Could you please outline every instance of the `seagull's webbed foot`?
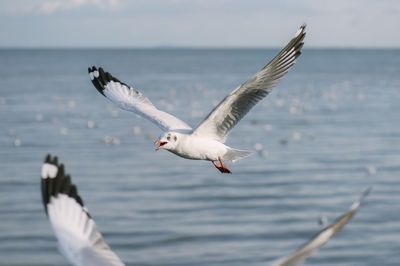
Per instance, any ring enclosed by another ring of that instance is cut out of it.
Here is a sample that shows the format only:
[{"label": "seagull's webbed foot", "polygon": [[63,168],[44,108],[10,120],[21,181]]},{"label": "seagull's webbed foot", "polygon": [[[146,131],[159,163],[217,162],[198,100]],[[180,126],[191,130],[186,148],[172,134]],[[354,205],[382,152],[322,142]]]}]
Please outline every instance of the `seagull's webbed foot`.
[{"label": "seagull's webbed foot", "polygon": [[220,163],[221,164],[216,163],[218,162],[212,161],[215,167],[222,173],[228,173],[232,174],[232,173],[226,166],[222,161],[222,160],[219,156],[218,159]]}]

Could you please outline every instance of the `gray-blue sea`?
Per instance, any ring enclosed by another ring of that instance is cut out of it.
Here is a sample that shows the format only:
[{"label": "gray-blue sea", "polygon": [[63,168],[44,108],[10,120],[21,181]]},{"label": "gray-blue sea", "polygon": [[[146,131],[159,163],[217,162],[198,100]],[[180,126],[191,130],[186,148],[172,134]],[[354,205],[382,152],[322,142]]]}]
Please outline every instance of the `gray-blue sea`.
[{"label": "gray-blue sea", "polygon": [[264,265],[298,247],[322,228],[317,222],[321,215],[327,216],[330,222],[346,211],[366,186],[374,187],[353,220],[335,237],[306,261],[306,265],[400,265],[400,50],[305,49],[295,65],[267,97],[248,113],[246,117],[231,131],[226,144],[235,148],[257,150],[252,156],[228,165],[234,174],[222,174],[209,162],[182,159],[164,150],[155,151],[153,144],[161,132],[156,126],[132,113],[121,110],[97,92],[91,83],[87,71],[88,66],[102,66],[116,77],[140,90],[160,109],[170,112],[193,126],[197,125],[220,100],[255,73],[277,54],[277,49],[159,49],[4,49],[0,50],[0,265],[69,265],[57,250],[55,238],[42,206],[40,190],[40,167],[47,153],[55,155],[65,164],[85,203],[107,242],[127,265]]}]

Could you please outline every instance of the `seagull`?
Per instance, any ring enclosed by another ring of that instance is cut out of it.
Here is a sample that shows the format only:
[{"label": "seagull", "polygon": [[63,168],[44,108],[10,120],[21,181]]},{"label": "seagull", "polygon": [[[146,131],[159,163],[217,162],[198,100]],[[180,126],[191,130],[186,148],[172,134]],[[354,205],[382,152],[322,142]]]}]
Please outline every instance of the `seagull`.
[{"label": "seagull", "polygon": [[290,266],[299,265],[303,263],[305,259],[312,255],[312,254],[343,229],[344,225],[348,223],[352,219],[365,198],[371,191],[372,187],[367,187],[363,192],[359,199],[354,202],[346,213],[345,213],[338,218],[331,224],[316,234],[313,238],[296,250],[288,255],[270,264],[270,266]]},{"label": "seagull", "polygon": [[218,104],[198,126],[194,129],[183,121],[167,113],[156,108],[149,99],[136,89],[120,81],[109,73],[104,71],[100,66],[99,70],[94,66],[88,69],[89,76],[96,89],[103,95],[122,109],[133,112],[149,120],[159,127],[164,133],[155,142],[158,146],[156,150],[164,149],[186,159],[205,160],[211,161],[221,173],[232,173],[222,161],[235,161],[251,154],[251,151],[234,149],[225,145],[228,132],[245,116],[252,107],[271,92],[273,88],[295,62],[296,58],[301,54],[306,25],[302,25],[290,42],[280,51],[278,55],[256,74],[233,91]]},{"label": "seagull", "polygon": [[[79,266],[104,266],[109,265],[114,266],[121,265],[125,265],[121,260],[109,247],[105,242],[101,234],[78,193],[77,188],[71,181],[70,176],[65,173],[63,164],[58,162],[57,157],[47,156],[41,170],[41,183],[42,197],[45,211],[49,219],[55,235],[58,241],[58,246],[61,253],[72,265]],[[339,232],[341,231],[345,224],[351,220],[369,192],[372,188],[367,188],[358,200],[354,202],[348,211],[327,227],[316,234],[313,238],[296,250],[288,255],[269,263],[270,266],[292,266],[301,264],[318,249]]]},{"label": "seagull", "polygon": [[78,195],[76,186],[72,183],[69,175],[65,173],[63,164],[58,164],[57,156],[52,158],[49,154],[42,165],[41,178],[41,187],[43,204],[53,230],[58,240],[58,247],[61,253],[69,260],[71,264],[78,266],[116,266],[125,265],[113,251],[109,247],[105,242],[94,221],[91,217],[80,196]]}]

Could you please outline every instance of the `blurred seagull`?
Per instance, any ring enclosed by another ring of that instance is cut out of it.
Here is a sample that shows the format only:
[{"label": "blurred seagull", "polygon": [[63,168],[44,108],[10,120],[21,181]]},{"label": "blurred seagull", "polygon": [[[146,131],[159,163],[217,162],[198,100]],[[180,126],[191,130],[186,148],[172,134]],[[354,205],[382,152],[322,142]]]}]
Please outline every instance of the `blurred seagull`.
[{"label": "blurred seagull", "polygon": [[338,218],[331,224],[327,227],[319,232],[310,240],[302,246],[293,252],[286,256],[269,265],[271,266],[292,266],[301,264],[310,256],[330,239],[342,230],[345,224],[347,224],[354,216],[356,212],[365,198],[369,193],[372,188],[368,187],[369,188],[365,189],[360,198],[353,203],[348,211]]},{"label": "blurred seagull", "polygon": [[[59,164],[57,157],[52,157],[48,154],[42,167],[41,178],[41,183],[42,197],[45,210],[57,239],[60,252],[67,258],[71,264],[78,266],[104,266],[109,265],[114,266],[121,265],[125,265],[115,253],[111,250],[102,237],[81,198],[78,194],[76,186],[72,184],[70,176],[64,172],[64,168],[63,164]],[[315,235],[312,239],[295,251],[269,264],[272,266],[285,266],[302,264],[306,258],[323,245],[330,239],[342,230],[343,226],[351,220],[371,188],[367,188],[357,201],[355,201],[349,210],[330,225]]]},{"label": "blurred seagull", "polygon": [[72,183],[69,175],[65,174],[63,164],[58,164],[57,157],[52,158],[48,155],[42,167],[41,176],[41,188],[44,207],[58,241],[58,246],[59,250],[73,265],[80,266],[104,266],[113,265],[111,266],[125,265],[104,241],[82,200],[78,194],[76,186]]},{"label": "blurred seagull", "polygon": [[181,120],[156,108],[142,93],[122,82],[101,68],[98,69],[94,66],[88,69],[89,75],[93,84],[100,93],[124,110],[131,111],[151,121],[165,132],[155,142],[158,146],[156,150],[163,148],[183,158],[212,161],[215,167],[223,173],[232,173],[222,161],[235,161],[251,154],[251,151],[239,150],[224,145],[228,133],[247,113],[254,105],[269,94],[277,83],[295,62],[295,60],[301,53],[306,26],[302,25],[293,38],[279,54],[255,75],[232,92],[214,108],[202,122],[194,129]]}]

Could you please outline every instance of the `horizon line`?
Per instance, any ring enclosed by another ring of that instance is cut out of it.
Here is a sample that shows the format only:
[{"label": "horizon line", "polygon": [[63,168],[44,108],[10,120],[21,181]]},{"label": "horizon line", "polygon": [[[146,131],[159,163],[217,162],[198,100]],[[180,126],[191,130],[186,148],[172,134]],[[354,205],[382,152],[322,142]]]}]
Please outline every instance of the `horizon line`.
[{"label": "horizon line", "polygon": [[[189,46],[167,45],[156,45],[154,46],[96,46],[92,47],[88,46],[0,46],[0,50],[91,50],[89,49],[98,50],[135,50],[133,49],[142,50],[255,50],[278,49],[283,48],[279,46]],[[312,46],[310,47],[303,47],[302,51],[303,50],[399,50],[400,47],[392,46],[373,46],[369,47],[361,46]]]}]

